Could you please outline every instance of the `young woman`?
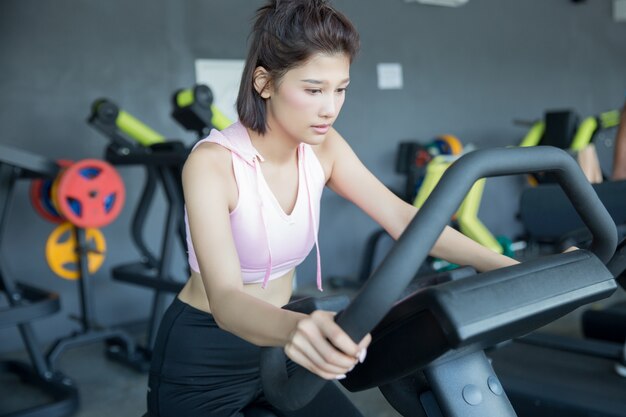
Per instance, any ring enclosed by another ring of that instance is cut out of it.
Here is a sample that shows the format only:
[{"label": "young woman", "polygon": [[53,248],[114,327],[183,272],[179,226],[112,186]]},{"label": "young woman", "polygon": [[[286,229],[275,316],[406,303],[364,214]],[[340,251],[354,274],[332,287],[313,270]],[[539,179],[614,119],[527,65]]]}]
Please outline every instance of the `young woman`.
[{"label": "young woman", "polygon": [[[193,274],[164,316],[154,350],[147,397],[151,417],[242,416],[251,404],[267,405],[260,386],[258,365],[260,346],[281,346],[293,362],[328,380],[341,379],[365,356],[370,337],[354,342],[333,322],[333,313],[320,311],[307,315],[280,309],[290,300],[294,270],[315,245],[317,252],[317,284],[321,288],[320,254],[317,244],[321,193],[325,184],[363,210],[397,239],[417,212],[415,208],[396,197],[366,169],[339,133],[332,127],[340,112],[350,80],[348,71],[359,46],[359,37],[351,22],[324,0],[272,0],[258,10],[237,103],[240,121],[221,132],[215,131],[195,146],[184,167],[183,179],[188,226],[189,261]],[[431,254],[458,264],[471,265],[482,271],[506,266],[516,262],[480,246],[448,227],[439,239]],[[333,383],[328,385],[306,409],[293,413],[274,412],[286,416],[361,416]]]}]

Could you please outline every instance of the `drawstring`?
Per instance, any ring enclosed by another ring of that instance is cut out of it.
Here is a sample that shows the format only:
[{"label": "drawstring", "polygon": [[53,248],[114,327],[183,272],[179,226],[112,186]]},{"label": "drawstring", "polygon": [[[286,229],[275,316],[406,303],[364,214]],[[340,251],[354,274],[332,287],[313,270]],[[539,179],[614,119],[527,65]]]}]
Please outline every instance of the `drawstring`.
[{"label": "drawstring", "polygon": [[[304,159],[303,144],[298,147],[298,157],[304,173],[304,181],[307,191],[309,212],[312,225],[317,255],[317,287],[319,291],[323,291],[322,285],[321,266],[321,257],[319,247],[317,228],[314,213],[308,176],[306,166]],[[266,217],[265,216],[263,203],[262,199],[261,184],[262,173],[259,161],[263,161],[262,156],[258,155],[253,158],[257,179],[257,192],[263,225],[265,234],[269,257],[269,262],[261,288],[265,289],[269,280],[272,270],[273,265],[272,254]]]},{"label": "drawstring", "polygon": [[269,234],[266,217],[265,216],[262,197],[261,188],[261,182],[262,174],[259,162],[259,158],[262,162],[262,158],[260,155],[253,158],[257,179],[257,195],[259,200],[259,204],[266,240],[269,256],[269,262],[261,288],[265,289],[269,280],[272,270],[272,255],[270,243]]},{"label": "drawstring", "polygon": [[307,190],[308,202],[310,217],[313,229],[314,239],[316,248],[317,256],[317,277],[316,281],[318,290],[323,291],[322,285],[321,266],[321,259],[318,239],[317,226],[316,224],[311,195],[310,184],[308,180],[307,167],[304,160],[304,145],[301,144],[298,149],[299,155],[299,160],[303,167],[304,177],[305,182]]}]

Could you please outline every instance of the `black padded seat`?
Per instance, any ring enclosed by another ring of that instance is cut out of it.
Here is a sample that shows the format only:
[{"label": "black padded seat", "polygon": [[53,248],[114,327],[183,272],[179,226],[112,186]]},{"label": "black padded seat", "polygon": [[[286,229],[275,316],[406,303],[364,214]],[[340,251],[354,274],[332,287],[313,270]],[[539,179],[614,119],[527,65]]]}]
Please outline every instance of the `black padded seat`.
[{"label": "black padded seat", "polygon": [[176,141],[166,141],[168,142],[154,144],[149,147],[134,147],[123,154],[118,153],[112,146],[107,147],[106,154],[106,160],[115,165],[133,165],[156,166],[160,167],[167,166],[182,167],[187,158],[189,151],[182,142]]},{"label": "black padded seat", "polygon": [[60,311],[60,303],[58,294],[41,289],[22,283],[16,282],[15,286],[21,298],[20,302],[7,308],[0,309],[0,328],[24,323],[39,318],[46,317]]},{"label": "black padded seat", "polygon": [[112,276],[115,280],[145,287],[173,293],[177,293],[181,291],[185,284],[175,280],[171,277],[165,280],[158,277],[159,272],[157,268],[153,268],[141,262],[135,262],[122,265],[112,268]]}]

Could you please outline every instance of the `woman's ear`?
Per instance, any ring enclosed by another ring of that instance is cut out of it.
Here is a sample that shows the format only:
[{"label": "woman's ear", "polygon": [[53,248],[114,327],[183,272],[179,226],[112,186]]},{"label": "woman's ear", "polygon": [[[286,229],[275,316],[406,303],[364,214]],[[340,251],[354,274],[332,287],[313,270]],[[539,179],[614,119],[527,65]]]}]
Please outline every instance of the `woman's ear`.
[{"label": "woman's ear", "polygon": [[254,87],[258,94],[264,99],[269,99],[271,95],[271,90],[270,86],[271,84],[271,80],[268,72],[264,67],[259,66],[254,69],[253,79]]}]

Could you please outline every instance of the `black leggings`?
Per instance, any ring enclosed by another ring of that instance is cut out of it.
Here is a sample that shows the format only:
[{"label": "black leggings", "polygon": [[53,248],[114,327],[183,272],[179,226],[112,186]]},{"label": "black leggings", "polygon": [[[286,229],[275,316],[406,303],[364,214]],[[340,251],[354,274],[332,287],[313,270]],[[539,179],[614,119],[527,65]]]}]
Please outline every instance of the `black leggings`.
[{"label": "black leggings", "polygon": [[[261,387],[259,375],[259,362],[260,348],[218,327],[212,315],[197,309],[175,298],[162,319],[154,348],[148,385],[148,408],[150,417],[243,417],[251,406],[271,409],[279,417],[310,417],[323,416],[362,417],[362,415],[334,383],[328,383],[316,398],[303,409],[293,412],[276,411],[265,399]],[[290,363],[288,368],[292,369],[297,365]]]}]

